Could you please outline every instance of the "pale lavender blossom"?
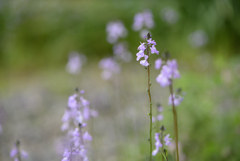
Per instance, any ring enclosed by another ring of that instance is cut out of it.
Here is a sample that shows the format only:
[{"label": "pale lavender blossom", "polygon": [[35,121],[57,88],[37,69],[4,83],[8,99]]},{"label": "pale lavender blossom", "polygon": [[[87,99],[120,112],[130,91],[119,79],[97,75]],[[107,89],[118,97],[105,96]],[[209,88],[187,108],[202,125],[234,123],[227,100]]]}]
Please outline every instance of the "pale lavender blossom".
[{"label": "pale lavender blossom", "polygon": [[164,137],[165,145],[169,146],[171,144],[171,140],[173,139],[169,138],[170,134],[168,134]]},{"label": "pale lavender blossom", "polygon": [[161,114],[157,115],[157,119],[158,121],[162,121],[163,120],[163,116],[164,115]]},{"label": "pale lavender blossom", "polygon": [[144,27],[149,28],[149,29],[153,28],[155,24],[153,20],[153,16],[151,11],[149,10],[145,10],[145,11],[141,13],[137,13],[134,17],[134,22],[132,26],[133,30],[138,31],[142,29]]},{"label": "pale lavender blossom", "polygon": [[83,132],[84,128],[88,124],[84,123],[91,117],[95,117],[98,115],[97,111],[90,109],[89,104],[90,106],[90,102],[80,95],[84,93],[83,89],[79,92],[79,90],[75,90],[79,93],[77,93],[69,97],[68,104],[69,107],[66,109],[62,119],[63,124],[61,128],[64,132],[64,130],[68,130],[68,136],[70,141],[70,145],[69,148],[66,148],[63,155],[62,161],[78,160],[87,161],[88,161],[87,150],[87,146],[86,148],[87,141],[91,141],[92,139],[91,135],[87,132]]},{"label": "pale lavender blossom", "polygon": [[152,122],[155,122],[156,120],[156,119],[153,115],[152,117]]},{"label": "pale lavender blossom", "polygon": [[148,64],[147,60],[141,60],[140,63],[142,66],[149,66],[149,62]]},{"label": "pale lavender blossom", "polygon": [[136,60],[138,61],[143,57],[145,56],[144,51],[140,50],[136,55],[137,56]]},{"label": "pale lavender blossom", "polygon": [[159,138],[160,133],[159,135],[159,133],[155,133],[155,142],[156,140],[155,145],[156,147],[154,151],[153,149],[152,155],[154,156],[159,152],[159,148],[162,147],[162,144]]},{"label": "pale lavender blossom", "polygon": [[150,49],[152,54],[156,53],[158,56],[159,52],[158,49],[157,51],[154,45],[153,44],[151,48],[150,46]]},{"label": "pale lavender blossom", "polygon": [[161,72],[156,78],[156,81],[163,87],[169,86],[171,83],[170,79],[162,74]]},{"label": "pale lavender blossom", "polygon": [[85,140],[92,141],[92,136],[86,131],[83,135],[83,139]]},{"label": "pale lavender blossom", "polygon": [[157,77],[156,80],[162,87],[169,86],[171,83],[171,79],[173,79],[180,78],[180,74],[177,68],[177,62],[174,58],[174,60],[168,60],[166,64],[162,66],[162,69],[160,73]]},{"label": "pale lavender blossom", "polygon": [[121,37],[123,38],[127,36],[127,30],[124,26],[123,22],[119,20],[115,21],[113,21],[108,23],[106,28],[107,36],[107,41],[112,44],[116,42],[117,42],[117,40]]},{"label": "pale lavender blossom", "polygon": [[124,41],[124,43],[118,43],[113,46],[113,52],[114,54],[117,58],[118,59],[124,62],[130,62],[132,58],[132,56],[131,52],[129,52],[127,48],[127,45]]},{"label": "pale lavender blossom", "polygon": [[78,52],[71,52],[69,55],[68,62],[66,68],[67,71],[71,74],[76,74],[80,73],[81,69],[81,67],[85,64],[86,60],[87,60],[85,55],[77,53]]},{"label": "pale lavender blossom", "polygon": [[17,146],[20,146],[20,142],[18,141],[17,141],[10,153],[10,157],[15,159],[13,160],[15,161],[19,161],[19,157],[22,158],[26,159],[27,157],[28,159],[28,153],[27,152],[23,150],[19,150],[19,147]]},{"label": "pale lavender blossom", "polygon": [[148,44],[151,45],[149,44],[155,45],[156,45],[156,44],[155,40],[151,40],[153,39],[151,38],[147,40]]},{"label": "pale lavender blossom", "polygon": [[111,78],[113,73],[120,73],[121,69],[119,64],[112,58],[106,58],[102,59],[99,63],[99,66],[102,70],[103,68],[102,78],[106,80]]},{"label": "pale lavender blossom", "polygon": [[[174,105],[177,106],[179,106],[183,100],[183,97],[182,97],[178,95],[173,94],[174,101]],[[171,105],[172,105],[172,95],[170,95],[168,100],[168,104]]]},{"label": "pale lavender blossom", "polygon": [[77,94],[75,94],[71,96],[68,98],[68,107],[71,108],[77,108],[77,102],[76,97],[77,99]]},{"label": "pale lavender blossom", "polygon": [[140,42],[141,45],[138,47],[138,51],[139,50],[144,52],[146,48],[145,43],[142,43]]}]

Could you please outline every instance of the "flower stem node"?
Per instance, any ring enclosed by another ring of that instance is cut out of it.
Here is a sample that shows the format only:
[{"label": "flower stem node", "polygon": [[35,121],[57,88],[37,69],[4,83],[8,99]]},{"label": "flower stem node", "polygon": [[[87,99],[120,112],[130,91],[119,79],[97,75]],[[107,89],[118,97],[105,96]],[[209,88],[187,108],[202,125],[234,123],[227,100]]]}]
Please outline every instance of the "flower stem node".
[{"label": "flower stem node", "polygon": [[166,130],[163,124],[160,128],[161,131],[165,131]]}]

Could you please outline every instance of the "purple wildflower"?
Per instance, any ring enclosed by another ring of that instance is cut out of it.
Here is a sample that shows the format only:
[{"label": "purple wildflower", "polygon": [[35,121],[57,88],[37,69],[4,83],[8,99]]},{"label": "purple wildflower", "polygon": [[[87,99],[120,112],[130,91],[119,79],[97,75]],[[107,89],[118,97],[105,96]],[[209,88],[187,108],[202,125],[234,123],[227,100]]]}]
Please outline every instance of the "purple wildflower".
[{"label": "purple wildflower", "polygon": [[66,70],[71,74],[77,74],[81,71],[81,67],[83,66],[86,61],[87,60],[85,55],[77,53],[78,52],[71,52],[69,55],[68,64],[67,62]]},{"label": "purple wildflower", "polygon": [[84,141],[85,140],[92,141],[92,136],[86,131],[83,136]]},{"label": "purple wildflower", "polygon": [[99,63],[99,66],[102,70],[103,68],[102,77],[102,78],[106,80],[111,78],[112,74],[115,73],[119,73],[121,70],[120,65],[112,58],[106,58],[102,59]]},{"label": "purple wildflower", "polygon": [[138,51],[139,50],[144,52],[146,48],[145,43],[142,43],[140,42],[141,45],[138,47]]},{"label": "purple wildflower", "polygon": [[167,86],[171,84],[171,82],[168,77],[164,76],[162,73],[158,75],[156,79],[157,82],[163,87]]},{"label": "purple wildflower", "polygon": [[151,38],[147,40],[148,44],[151,45],[149,44],[156,45],[156,43],[153,39],[152,41],[152,38]]},{"label": "purple wildflower", "polygon": [[145,10],[144,12],[136,14],[134,17],[134,22],[132,26],[133,30],[137,31],[143,28],[144,26],[148,28],[153,28],[154,24],[153,18],[151,17],[153,17],[151,11],[149,10]]},{"label": "purple wildflower", "polygon": [[156,60],[155,63],[155,69],[157,69],[157,70],[161,68],[162,62],[162,60],[160,58]]},{"label": "purple wildflower", "polygon": [[142,66],[149,66],[149,62],[148,64],[147,60],[141,60],[140,63]]},{"label": "purple wildflower", "polygon": [[127,44],[125,43],[118,43],[114,45],[113,48],[113,52],[115,56],[119,59],[124,62],[130,62],[132,58],[132,54],[128,51],[127,46]]},{"label": "purple wildflower", "polygon": [[155,145],[156,147],[154,151],[153,149],[152,155],[154,156],[159,152],[159,148],[162,147],[162,143],[160,141],[159,136],[160,134],[159,133],[155,133],[155,141],[156,139]]},{"label": "purple wildflower", "polygon": [[162,121],[163,119],[163,115],[161,114],[160,113],[157,117],[158,122],[159,121]]},{"label": "purple wildflower", "polygon": [[168,134],[164,137],[165,145],[169,146],[171,143],[170,141],[173,139],[169,138],[170,134]]},{"label": "purple wildflower", "polygon": [[14,146],[10,153],[10,157],[15,159],[13,160],[15,161],[19,161],[18,154],[19,154],[21,158],[26,158],[24,159],[28,158],[28,153],[27,152],[23,150],[19,151],[19,147],[18,149],[17,144],[19,144],[19,142],[17,142]]},{"label": "purple wildflower", "polygon": [[70,96],[68,100],[68,107],[73,108],[77,108],[77,102],[76,97],[77,99],[77,94],[73,94],[75,95]]},{"label": "purple wildflower", "polygon": [[152,54],[156,53],[158,56],[159,52],[158,49],[157,51],[154,45],[153,44],[151,48],[150,46],[150,49]]},{"label": "purple wildflower", "polygon": [[[144,51],[146,50],[146,45],[148,44],[144,43],[141,43],[140,41],[140,46],[138,48],[139,52],[135,55],[137,56],[136,60],[138,61],[142,58],[144,58],[144,60],[141,60],[140,63],[142,66],[149,66],[148,59],[148,55],[145,55]],[[150,48],[152,53],[157,53],[158,55],[158,52],[154,46],[153,44]],[[152,42],[155,40],[151,40]]]},{"label": "purple wildflower", "polygon": [[162,69],[159,75],[157,76],[156,81],[163,87],[167,86],[171,84],[171,79],[173,79],[180,78],[180,74],[177,68],[177,62],[174,58],[174,60],[171,60],[167,61],[167,64],[162,66]]},{"label": "purple wildflower", "polygon": [[140,50],[136,55],[137,56],[136,60],[138,61],[143,57],[145,56],[144,51]]},{"label": "purple wildflower", "polygon": [[121,37],[126,37],[127,33],[127,31],[122,21],[118,20],[118,21],[109,22],[107,25],[106,29],[107,35],[107,41],[112,44],[116,42],[117,42],[117,40]]},{"label": "purple wildflower", "polygon": [[[178,95],[173,94],[174,102],[175,107],[176,106],[180,105],[183,100],[183,97],[182,97]],[[172,105],[172,95],[170,95],[168,100],[168,104],[171,105]]]}]

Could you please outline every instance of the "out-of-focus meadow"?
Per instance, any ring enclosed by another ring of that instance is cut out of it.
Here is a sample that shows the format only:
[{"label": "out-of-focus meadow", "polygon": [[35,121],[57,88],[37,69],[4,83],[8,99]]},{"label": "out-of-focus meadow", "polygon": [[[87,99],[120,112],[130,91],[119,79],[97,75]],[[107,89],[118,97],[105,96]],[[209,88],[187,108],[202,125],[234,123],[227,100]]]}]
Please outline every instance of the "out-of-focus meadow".
[{"label": "out-of-focus meadow", "polygon": [[[90,160],[97,161],[118,161],[147,160],[149,152],[148,133],[149,119],[148,115],[147,72],[136,60],[137,48],[141,39],[138,32],[132,29],[134,15],[147,9],[152,12],[155,25],[150,31],[157,43],[156,47],[160,52],[169,51],[172,57],[177,59],[181,78],[174,81],[174,88],[181,87],[186,94],[181,105],[177,107],[179,126],[180,155],[181,161],[240,161],[240,143],[239,139],[240,133],[240,55],[240,0],[201,0],[197,1],[185,0],[180,1],[168,0],[135,1],[117,0],[60,1],[54,0],[0,0],[0,124],[2,128],[0,136],[0,161],[7,161],[14,160],[8,156],[17,138],[21,140],[22,148],[29,153],[29,158],[25,161],[56,161],[62,159],[64,138],[66,134],[61,131],[61,119],[67,105],[68,97],[73,94],[76,87],[85,90],[84,97],[90,101],[91,107],[99,112],[99,116],[90,121],[89,131],[93,137],[92,148],[90,155]],[[102,80],[98,62],[105,57],[113,55],[113,45],[108,43],[106,29],[107,22],[121,20],[128,31],[127,36],[121,39],[127,42],[129,50],[132,54],[131,62],[121,64],[121,72],[115,75],[109,80]],[[162,104],[164,108],[163,114],[164,118],[162,122],[170,136],[174,138],[172,113],[168,104],[169,88],[163,88],[154,80],[160,72],[152,68],[151,78],[152,84],[153,108],[158,103]],[[85,55],[87,60],[78,75],[72,75],[66,71],[68,56],[71,51],[75,51]],[[152,65],[159,56],[154,55],[151,59]],[[169,161],[174,160],[169,147]],[[160,160],[159,156],[154,160]]]}]

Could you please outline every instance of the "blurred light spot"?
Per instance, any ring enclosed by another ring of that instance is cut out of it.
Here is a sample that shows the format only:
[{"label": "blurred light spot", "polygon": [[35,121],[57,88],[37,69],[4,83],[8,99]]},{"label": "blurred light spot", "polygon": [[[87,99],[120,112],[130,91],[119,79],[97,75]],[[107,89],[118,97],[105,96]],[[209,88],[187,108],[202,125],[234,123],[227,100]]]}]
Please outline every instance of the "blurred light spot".
[{"label": "blurred light spot", "polygon": [[189,35],[188,40],[191,45],[196,48],[201,47],[207,44],[208,40],[208,36],[207,35],[204,31],[200,30],[196,30],[198,31],[195,31]]},{"label": "blurred light spot", "polygon": [[179,17],[178,13],[172,8],[168,7],[163,9],[162,10],[160,13],[161,18],[166,22],[170,24],[174,24],[178,21]]}]

